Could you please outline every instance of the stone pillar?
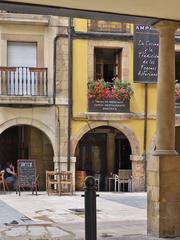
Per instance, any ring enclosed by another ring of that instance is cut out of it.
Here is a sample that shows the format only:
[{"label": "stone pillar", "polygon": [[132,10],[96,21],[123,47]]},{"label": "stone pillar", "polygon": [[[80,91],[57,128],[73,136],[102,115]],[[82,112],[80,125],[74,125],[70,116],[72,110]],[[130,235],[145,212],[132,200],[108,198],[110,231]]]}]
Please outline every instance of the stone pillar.
[{"label": "stone pillar", "polygon": [[156,148],[155,155],[176,155],[175,146],[175,31],[177,27],[176,23],[166,21],[162,21],[155,25],[160,34],[159,49],[158,77],[157,98],[157,129],[156,144]]},{"label": "stone pillar", "polygon": [[140,192],[145,191],[145,180],[144,163],[144,157],[142,156],[135,155],[131,155],[130,158],[132,162],[132,191],[135,192]]},{"label": "stone pillar", "polygon": [[154,235],[158,237],[176,237],[180,236],[180,156],[176,156],[177,154],[175,150],[175,94],[174,90],[175,84],[175,43],[174,41],[177,24],[165,21],[163,21],[157,24],[157,28],[160,33],[159,69],[158,76],[158,86],[157,109],[157,129],[156,150],[154,155],[148,160],[147,167],[147,181],[148,203],[148,226],[147,230],[149,235]]},{"label": "stone pillar", "polygon": [[107,136],[107,163],[108,173],[113,172],[114,168],[114,160],[115,148],[115,144],[114,133],[108,133]]},{"label": "stone pillar", "polygon": [[163,238],[168,237],[180,237],[180,156],[172,156],[174,155],[168,156],[162,155],[160,156],[154,156],[148,161],[147,168],[148,172],[147,173],[147,181],[148,203],[148,207],[147,230],[148,234]]}]

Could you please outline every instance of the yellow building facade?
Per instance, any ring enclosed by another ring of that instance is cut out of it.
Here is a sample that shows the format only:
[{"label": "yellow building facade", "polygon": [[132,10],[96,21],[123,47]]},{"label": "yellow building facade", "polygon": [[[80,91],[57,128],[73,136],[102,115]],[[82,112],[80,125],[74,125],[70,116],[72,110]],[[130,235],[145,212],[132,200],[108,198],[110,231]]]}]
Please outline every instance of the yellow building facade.
[{"label": "yellow building facade", "polygon": [[[134,191],[141,191],[145,189],[145,171],[144,154],[146,154],[146,158],[148,158],[148,154],[151,154],[154,142],[155,131],[156,93],[156,84],[149,84],[148,87],[147,106],[148,112],[147,121],[144,116],[145,106],[145,84],[134,83],[133,74],[133,40],[129,38],[125,40],[120,36],[118,40],[112,38],[108,39],[102,34],[100,39],[97,35],[88,39],[73,39],[73,102],[72,141],[72,153],[77,157],[76,149],[79,142],[87,132],[96,134],[95,139],[98,135],[98,132],[106,134],[106,142],[104,149],[99,151],[105,152],[104,156],[99,156],[99,158],[105,158],[103,163],[103,159],[99,160],[101,166],[96,166],[96,164],[90,163],[93,172],[98,172],[103,175],[103,171],[105,171],[105,177],[111,173],[118,174],[118,168],[122,167],[117,163],[118,153],[118,149],[114,148],[122,148],[121,143],[117,146],[116,140],[116,135],[124,135],[123,137],[129,141],[131,151],[128,153],[131,163],[128,167],[125,163],[123,168],[132,169],[132,187]],[[114,113],[110,112],[92,112],[88,110],[87,84],[88,80],[94,80],[94,53],[96,48],[109,49],[121,49],[122,53],[121,58],[121,73],[122,81],[127,81],[131,83],[135,94],[130,98],[130,111],[126,113],[122,111]],[[75,23],[75,31],[82,32],[87,31],[87,21],[77,20]],[[87,161],[94,161],[98,154],[98,147],[94,147],[97,151],[95,155]],[[86,161],[81,158],[84,158],[83,153],[79,153],[77,161]],[[130,25],[131,29],[130,33],[133,34],[133,26]],[[84,153],[87,159],[89,153]],[[86,149],[85,151],[93,151],[93,147],[91,150]],[[127,162],[128,161],[128,157],[124,156]],[[146,143],[146,153],[144,148]],[[118,160],[123,162],[123,158]],[[105,163],[106,168],[102,168]],[[85,169],[76,169],[80,171]],[[79,167],[83,167],[81,163]],[[145,123],[146,125],[146,133],[145,130]],[[88,143],[88,136],[87,138],[87,145]]]}]

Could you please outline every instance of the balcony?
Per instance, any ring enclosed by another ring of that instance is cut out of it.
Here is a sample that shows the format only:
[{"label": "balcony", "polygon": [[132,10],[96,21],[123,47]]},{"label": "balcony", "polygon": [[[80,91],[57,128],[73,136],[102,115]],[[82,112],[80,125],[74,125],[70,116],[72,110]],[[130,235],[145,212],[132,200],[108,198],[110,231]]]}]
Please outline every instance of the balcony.
[{"label": "balcony", "polygon": [[24,104],[44,104],[49,103],[48,94],[48,70],[47,68],[25,67],[0,67],[0,103],[13,104],[19,104],[17,103]]},{"label": "balcony", "polygon": [[88,31],[91,32],[103,32],[120,33],[131,33],[131,24],[125,23],[115,22],[95,20],[88,20],[87,27]]}]

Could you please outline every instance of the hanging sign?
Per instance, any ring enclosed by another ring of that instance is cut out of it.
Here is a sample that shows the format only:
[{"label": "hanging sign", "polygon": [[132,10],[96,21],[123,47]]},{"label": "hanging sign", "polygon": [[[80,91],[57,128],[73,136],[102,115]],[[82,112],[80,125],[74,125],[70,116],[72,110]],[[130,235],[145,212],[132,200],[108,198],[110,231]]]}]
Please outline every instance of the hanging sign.
[{"label": "hanging sign", "polygon": [[159,33],[149,25],[144,25],[136,24],[134,27],[134,78],[134,82],[141,83],[155,83],[157,82],[158,70],[159,38]]}]

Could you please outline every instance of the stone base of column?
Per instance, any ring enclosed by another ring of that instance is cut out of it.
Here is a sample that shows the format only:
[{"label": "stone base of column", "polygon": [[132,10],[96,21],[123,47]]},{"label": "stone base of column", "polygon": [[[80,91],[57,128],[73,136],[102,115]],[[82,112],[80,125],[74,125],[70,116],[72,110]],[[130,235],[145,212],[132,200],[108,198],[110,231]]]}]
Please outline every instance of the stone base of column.
[{"label": "stone base of column", "polygon": [[144,164],[144,160],[143,156],[133,155],[131,155],[132,167],[132,191],[135,192],[140,192],[145,191],[145,179]]},{"label": "stone base of column", "polygon": [[180,156],[167,156],[154,156],[148,161],[147,170],[147,181],[148,203],[148,226],[147,230],[149,235],[151,235],[164,238],[168,237],[172,237],[172,238],[180,236]]},{"label": "stone base of column", "polygon": [[178,154],[176,150],[155,150],[153,154],[155,156],[167,155],[165,156],[170,155],[170,156],[173,155],[178,155]]}]

